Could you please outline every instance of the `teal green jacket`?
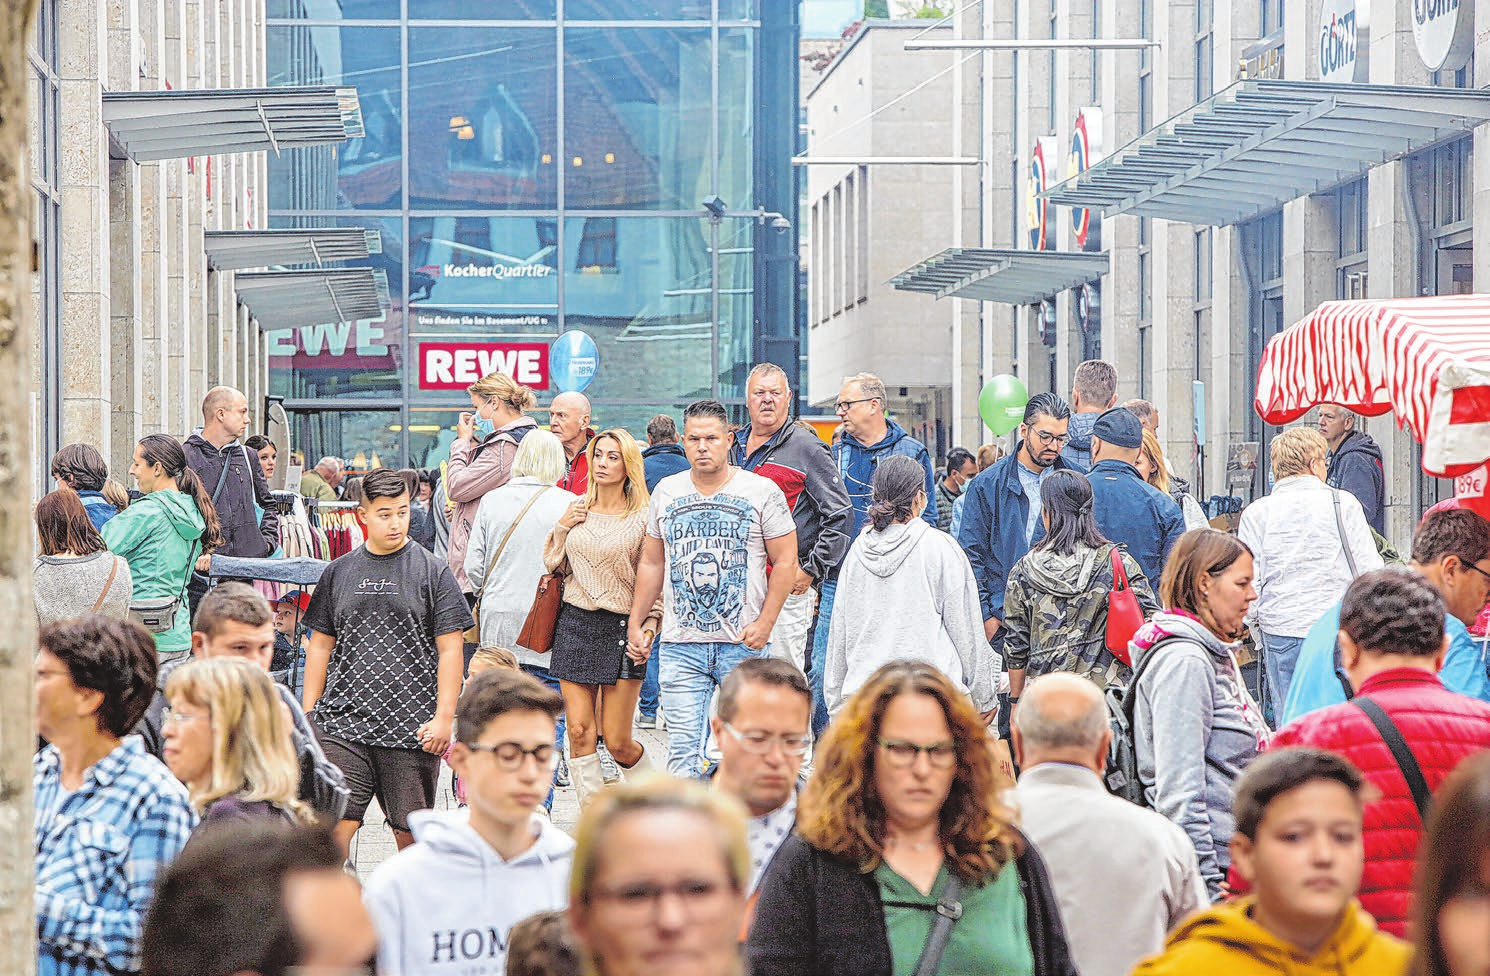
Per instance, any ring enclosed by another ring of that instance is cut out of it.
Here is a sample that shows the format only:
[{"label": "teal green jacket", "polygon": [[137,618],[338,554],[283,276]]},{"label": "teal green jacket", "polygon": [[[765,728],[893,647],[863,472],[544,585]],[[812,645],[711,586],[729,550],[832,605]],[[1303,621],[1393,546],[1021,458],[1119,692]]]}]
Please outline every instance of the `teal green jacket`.
[{"label": "teal green jacket", "polygon": [[[202,552],[200,539],[206,525],[191,496],[178,490],[165,489],[148,494],[105,523],[102,535],[110,550],[127,561],[133,581],[133,601],[182,597],[190,565]],[[174,629],[155,635],[158,653],[173,653],[190,649],[190,614],[184,606],[178,609]]]}]

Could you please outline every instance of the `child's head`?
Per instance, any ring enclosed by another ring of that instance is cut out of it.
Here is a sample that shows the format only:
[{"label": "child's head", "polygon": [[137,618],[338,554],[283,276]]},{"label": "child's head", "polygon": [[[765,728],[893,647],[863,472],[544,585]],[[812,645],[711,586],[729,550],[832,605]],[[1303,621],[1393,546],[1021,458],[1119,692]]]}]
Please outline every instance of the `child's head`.
[{"label": "child's head", "polygon": [[531,916],[516,923],[509,932],[505,976],[580,976],[582,954],[564,911],[547,911]]},{"label": "child's head", "polygon": [[1237,783],[1233,803],[1235,831],[1231,844],[1233,864],[1253,888],[1257,903],[1257,922],[1276,933],[1316,932],[1327,938],[1358,889],[1363,870],[1362,807],[1365,782],[1360,771],[1339,755],[1318,749],[1294,748],[1265,754],[1254,761]]},{"label": "child's head", "polygon": [[554,748],[556,718],[563,707],[560,696],[522,672],[494,669],[473,676],[466,684],[457,705],[455,727],[456,740],[451,747],[448,763],[465,784],[471,815],[509,824],[524,823],[547,793],[558,758]]},{"label": "child's head", "polygon": [[371,551],[385,553],[395,551],[403,545],[407,537],[410,518],[410,494],[408,486],[398,472],[380,468],[369,472],[362,480],[359,513],[367,532],[367,541]]},{"label": "child's head", "polygon": [[494,669],[512,671],[521,671],[514,653],[509,649],[494,645],[485,645],[478,648],[472,658],[468,667],[467,678],[473,677],[480,673]]}]

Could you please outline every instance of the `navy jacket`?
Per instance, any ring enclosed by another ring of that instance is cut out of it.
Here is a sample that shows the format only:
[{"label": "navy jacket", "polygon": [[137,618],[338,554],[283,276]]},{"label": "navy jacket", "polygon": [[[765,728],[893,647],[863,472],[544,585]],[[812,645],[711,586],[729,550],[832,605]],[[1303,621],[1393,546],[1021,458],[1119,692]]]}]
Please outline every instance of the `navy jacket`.
[{"label": "navy jacket", "polygon": [[[215,553],[219,555],[258,558],[266,558],[279,546],[278,513],[256,454],[235,441],[219,450],[198,434],[193,434],[182,444],[187,463],[192,468],[210,497],[222,480],[222,489],[214,503],[221,525],[222,541]],[[222,479],[223,465],[228,465],[227,478]],[[261,519],[255,508],[263,511]]]},{"label": "navy jacket", "polygon": [[[964,490],[963,513],[957,540],[969,558],[977,582],[985,620],[991,617],[1002,621],[1007,576],[1014,564],[1028,552],[1029,544],[1025,534],[1029,508],[1016,469],[1020,445],[1016,445],[1016,450],[976,476]],[[1055,469],[1077,470],[1062,457],[1051,466]],[[1040,536],[1041,528],[1037,521],[1036,536]]]},{"label": "navy jacket", "polygon": [[927,504],[922,516],[932,528],[938,528],[934,470],[926,447],[912,437],[891,419],[887,424],[887,434],[876,444],[866,447],[845,431],[833,452],[840,476],[853,508],[853,520],[850,532],[849,542],[857,538],[867,519],[867,510],[872,500],[872,479],[875,468],[881,459],[898,454],[916,459],[925,468]]},{"label": "navy jacket", "polygon": [[852,516],[852,508],[828,446],[813,432],[789,422],[747,457],[745,453],[751,429],[749,424],[737,431],[731,450],[731,463],[771,480],[783,491],[796,524],[799,565],[815,579],[820,579],[841,562],[850,545],[848,531]]},{"label": "navy jacket", "polygon": [[1147,579],[1156,581],[1161,578],[1165,559],[1174,543],[1185,530],[1183,516],[1179,506],[1171,496],[1146,483],[1131,464],[1121,461],[1109,459],[1097,462],[1088,473],[1094,495],[1094,515],[1098,528],[1110,541],[1123,544],[1141,566]]},{"label": "navy jacket", "polygon": [[662,478],[689,469],[690,465],[682,448],[678,443],[664,443],[647,447],[642,453],[644,464],[644,476],[649,493],[655,491],[656,486]]},{"label": "navy jacket", "polygon": [[1361,503],[1367,523],[1379,534],[1384,533],[1384,476],[1381,450],[1368,433],[1353,430],[1346,434],[1338,449],[1330,455],[1326,478],[1327,485],[1350,492]]}]

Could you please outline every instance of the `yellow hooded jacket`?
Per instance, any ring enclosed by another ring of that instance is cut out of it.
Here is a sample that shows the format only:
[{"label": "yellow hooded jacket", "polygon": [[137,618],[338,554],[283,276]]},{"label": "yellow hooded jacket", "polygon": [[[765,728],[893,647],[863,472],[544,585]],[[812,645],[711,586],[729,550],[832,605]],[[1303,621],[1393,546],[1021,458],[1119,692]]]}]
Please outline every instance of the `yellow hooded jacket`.
[{"label": "yellow hooded jacket", "polygon": [[1247,897],[1197,913],[1170,933],[1164,953],[1141,962],[1133,976],[1253,976],[1404,976],[1411,958],[1411,947],[1391,935],[1378,931],[1373,920],[1353,899],[1336,931],[1313,957],[1305,957],[1301,951],[1270,933],[1252,919],[1250,912],[1255,899]]}]

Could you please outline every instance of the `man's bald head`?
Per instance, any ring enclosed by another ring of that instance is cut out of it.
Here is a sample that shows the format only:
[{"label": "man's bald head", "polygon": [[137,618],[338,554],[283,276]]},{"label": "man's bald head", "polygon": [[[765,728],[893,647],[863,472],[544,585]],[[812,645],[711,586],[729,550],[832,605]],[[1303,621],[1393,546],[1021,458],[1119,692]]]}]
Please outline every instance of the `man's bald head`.
[{"label": "man's bald head", "polygon": [[208,391],[202,403],[203,423],[203,437],[219,447],[244,435],[248,426],[249,414],[247,400],[242,392],[228,386],[217,386]]},{"label": "man's bald head", "polygon": [[1013,716],[1013,736],[1020,765],[1025,769],[1048,761],[1082,765],[1101,773],[1111,735],[1103,693],[1092,681],[1077,675],[1058,672],[1037,677],[1027,686]]},{"label": "man's bald head", "polygon": [[550,405],[550,429],[562,442],[567,456],[572,459],[588,442],[588,432],[591,416],[591,404],[587,397],[577,392],[563,392],[556,396]]}]

